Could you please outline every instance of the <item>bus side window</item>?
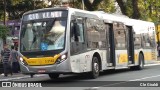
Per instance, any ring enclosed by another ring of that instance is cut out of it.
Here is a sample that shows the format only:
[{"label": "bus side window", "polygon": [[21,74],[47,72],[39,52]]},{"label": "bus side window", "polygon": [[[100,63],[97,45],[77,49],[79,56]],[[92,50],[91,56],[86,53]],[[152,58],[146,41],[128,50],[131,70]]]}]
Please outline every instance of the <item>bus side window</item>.
[{"label": "bus side window", "polygon": [[84,31],[83,24],[81,23],[74,23],[76,22],[73,23],[72,21],[71,26],[71,42],[84,42]]},{"label": "bus side window", "polygon": [[85,50],[85,45],[84,41],[85,43],[84,36],[84,26],[83,19],[81,18],[77,18],[73,20],[72,19],[70,26],[70,38],[71,44],[70,42],[71,48],[70,50],[71,54],[72,55],[73,55],[81,53]]},{"label": "bus side window", "polygon": [[72,22],[71,25],[71,42],[78,42],[79,41],[78,38],[78,30],[77,32],[78,26],[75,24],[77,23]]}]

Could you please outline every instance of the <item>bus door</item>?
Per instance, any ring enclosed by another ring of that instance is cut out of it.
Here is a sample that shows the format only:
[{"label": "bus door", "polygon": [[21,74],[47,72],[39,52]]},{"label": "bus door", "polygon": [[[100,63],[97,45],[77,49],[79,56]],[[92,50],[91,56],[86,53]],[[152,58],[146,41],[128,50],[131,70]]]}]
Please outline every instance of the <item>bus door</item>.
[{"label": "bus door", "polygon": [[129,64],[134,64],[135,63],[134,60],[134,37],[133,39],[134,35],[134,32],[131,26],[127,26],[126,29],[127,27],[126,32],[127,45],[128,57],[128,61],[129,59],[128,64],[131,65]]},{"label": "bus door", "polygon": [[125,27],[124,23],[118,22],[114,22],[113,25],[114,40],[115,54],[116,68],[116,69],[125,68],[128,66],[128,53],[127,50],[128,52],[127,47],[126,32],[126,25]]},{"label": "bus door", "polygon": [[106,47],[107,53],[106,52],[107,56],[106,54],[107,58],[107,62],[109,67],[111,67],[116,66],[115,57],[115,48],[114,44],[115,46],[114,41],[114,35],[113,28],[113,24],[106,24],[106,35],[107,45],[107,49]]}]

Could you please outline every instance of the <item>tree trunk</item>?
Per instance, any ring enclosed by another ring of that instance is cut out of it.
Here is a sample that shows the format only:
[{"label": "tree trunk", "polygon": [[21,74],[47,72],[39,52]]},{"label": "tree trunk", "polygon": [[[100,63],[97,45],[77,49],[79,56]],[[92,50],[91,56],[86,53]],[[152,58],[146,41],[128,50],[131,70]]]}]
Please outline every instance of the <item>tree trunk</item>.
[{"label": "tree trunk", "polygon": [[[124,2],[122,1],[124,0],[116,0],[116,1],[118,4],[121,10],[122,14],[127,15],[126,6]],[[133,1],[135,0],[131,0]]]},{"label": "tree trunk", "polygon": [[140,17],[140,14],[138,6],[138,0],[132,0],[133,11],[132,18],[137,19],[141,18]]},{"label": "tree trunk", "polygon": [[84,4],[87,9],[87,10],[92,11],[96,10],[98,6],[103,0],[94,0],[92,4],[90,1],[91,0],[84,0]]},{"label": "tree trunk", "polygon": [[84,4],[87,9],[87,10],[91,11],[95,10],[94,9],[90,1],[88,0],[84,0]]}]

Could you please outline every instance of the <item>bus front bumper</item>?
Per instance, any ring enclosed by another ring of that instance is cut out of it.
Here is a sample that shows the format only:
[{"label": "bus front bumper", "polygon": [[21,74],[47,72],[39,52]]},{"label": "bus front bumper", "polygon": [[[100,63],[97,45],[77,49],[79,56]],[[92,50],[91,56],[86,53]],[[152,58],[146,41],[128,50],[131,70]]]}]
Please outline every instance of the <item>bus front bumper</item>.
[{"label": "bus front bumper", "polygon": [[40,66],[31,66],[25,65],[21,63],[20,64],[21,72],[24,74],[41,74],[56,73],[61,73],[59,74],[66,73],[71,73],[71,70],[69,66],[71,65],[68,65],[67,60],[66,60],[64,61],[59,64],[50,65]]}]

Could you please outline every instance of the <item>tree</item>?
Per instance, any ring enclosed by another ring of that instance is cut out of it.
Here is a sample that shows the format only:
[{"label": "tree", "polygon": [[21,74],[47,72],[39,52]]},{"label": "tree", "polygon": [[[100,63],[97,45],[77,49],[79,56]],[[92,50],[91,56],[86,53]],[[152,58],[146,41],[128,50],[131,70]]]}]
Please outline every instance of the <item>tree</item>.
[{"label": "tree", "polygon": [[49,0],[50,3],[51,1],[51,6],[58,5],[60,4],[60,0]]},{"label": "tree", "polygon": [[121,12],[125,15],[127,15],[127,7],[126,2],[125,2],[122,0],[116,0],[121,10]]},{"label": "tree", "polygon": [[5,42],[6,38],[7,34],[8,36],[9,30],[6,26],[4,26],[0,25],[0,39],[1,37],[4,41],[2,42]]},{"label": "tree", "polygon": [[121,10],[123,14],[132,18],[136,19],[140,19],[141,15],[139,11],[138,2],[140,0],[116,0],[118,4],[119,5]]},{"label": "tree", "polygon": [[133,8],[132,18],[139,19],[140,19],[141,16],[139,11],[138,4],[138,0],[131,0],[132,2],[132,10]]},{"label": "tree", "polygon": [[[98,9],[98,5],[104,0],[92,0],[94,2],[91,2],[91,0],[84,0],[82,1],[84,1],[84,4],[87,10],[92,11],[93,11]],[[77,2],[81,2],[82,0],[77,0],[79,1]]]},{"label": "tree", "polygon": [[115,6],[115,2],[112,0],[103,0],[98,6],[98,8],[103,10],[105,12],[110,13],[114,13],[116,11]]},{"label": "tree", "polygon": [[46,7],[46,4],[45,6],[44,1],[36,0],[19,0],[19,3],[18,1],[16,2],[12,2],[14,1],[10,2],[12,1],[8,2],[7,10],[9,14],[9,19],[20,19],[21,17],[24,13],[24,12],[28,12],[27,11],[41,8]]},{"label": "tree", "polygon": [[[160,0],[114,0],[83,0],[84,1],[85,9],[90,11],[99,10],[97,9],[102,9],[106,12],[111,12],[112,14],[115,10],[114,4],[115,2],[116,1],[120,7],[121,11],[124,15],[128,16],[131,18],[147,20],[152,21],[159,21],[160,9]],[[8,14],[7,14],[10,20],[15,19],[20,19],[24,12],[31,10],[36,9],[47,7],[48,7],[47,4],[44,3],[45,0],[6,0],[7,2],[7,10]],[[71,0],[69,0],[73,2],[73,7],[76,8],[82,9],[82,0]],[[3,8],[4,8],[3,4],[3,0],[0,0],[0,20],[3,20],[4,16],[3,14],[4,14]],[[47,1],[51,1],[51,6],[53,6],[61,4],[61,0],[49,0]]]},{"label": "tree", "polygon": [[[46,0],[6,0],[7,2],[6,1],[7,5],[6,8],[8,15],[8,19],[11,20],[16,19],[20,19],[22,17],[23,13],[30,10],[42,8],[46,7],[46,4],[43,2]],[[0,3],[0,8],[2,8],[3,9],[4,8],[3,3]],[[3,10],[0,9],[0,17],[4,18],[3,17],[3,15],[1,15],[1,11]]]}]

